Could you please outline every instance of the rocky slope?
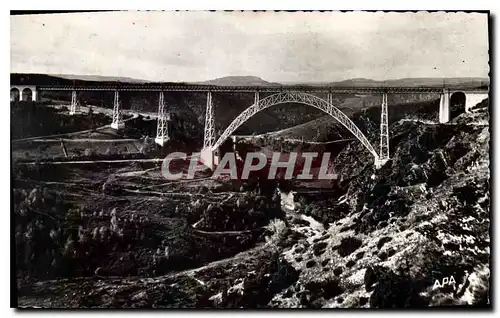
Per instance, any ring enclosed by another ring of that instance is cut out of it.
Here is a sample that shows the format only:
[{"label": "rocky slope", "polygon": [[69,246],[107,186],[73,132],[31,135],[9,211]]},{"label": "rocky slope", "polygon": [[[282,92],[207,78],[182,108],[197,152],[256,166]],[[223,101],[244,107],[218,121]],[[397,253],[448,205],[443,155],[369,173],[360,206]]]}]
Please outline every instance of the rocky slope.
[{"label": "rocky slope", "polygon": [[[345,194],[338,200],[313,201],[304,205],[313,205],[311,214],[333,223],[329,228],[315,234],[284,253],[294,268],[302,270],[294,291],[302,290],[290,299],[285,297],[287,291],[274,297],[274,306],[354,307],[406,307],[468,305],[486,306],[489,302],[490,208],[489,132],[488,115],[484,113],[461,114],[447,125],[429,124],[417,121],[400,121],[391,127],[391,143],[392,159],[380,170],[373,170],[372,160],[358,143],[353,143],[340,154],[335,163],[341,177],[339,190]],[[325,296],[325,290],[333,284],[339,285],[335,297]],[[452,276],[455,283],[442,286],[444,280],[451,281]],[[333,207],[332,211],[326,211],[322,206]]]},{"label": "rocky slope", "polygon": [[[390,144],[391,160],[379,170],[374,169],[372,156],[357,142],[350,142],[335,159],[335,168],[341,178],[332,192],[302,195],[281,189],[282,206],[287,215],[268,223],[261,237],[253,246],[238,254],[205,263],[201,266],[167,273],[162,276],[140,277],[107,277],[99,276],[40,282],[20,286],[22,306],[77,307],[205,307],[228,308],[287,307],[314,308],[360,307],[367,308],[446,306],[456,305],[489,306],[490,250],[490,177],[489,160],[490,134],[487,101],[483,101],[478,112],[457,115],[449,124],[437,124],[418,113],[392,123]],[[207,229],[228,230],[218,219],[208,220],[213,216],[231,212],[207,207],[200,226]]]}]

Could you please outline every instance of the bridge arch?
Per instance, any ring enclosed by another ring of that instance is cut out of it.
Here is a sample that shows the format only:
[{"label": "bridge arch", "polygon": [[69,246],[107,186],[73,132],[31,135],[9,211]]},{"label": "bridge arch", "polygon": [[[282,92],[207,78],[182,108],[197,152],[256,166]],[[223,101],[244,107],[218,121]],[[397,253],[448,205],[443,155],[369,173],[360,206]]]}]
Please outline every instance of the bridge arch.
[{"label": "bridge arch", "polygon": [[10,100],[16,102],[20,100],[20,92],[18,88],[14,87],[10,89]]},{"label": "bridge arch", "polygon": [[27,87],[23,89],[21,93],[21,101],[32,101],[33,99],[33,90]]},{"label": "bridge arch", "polygon": [[344,113],[327,101],[314,95],[303,92],[281,92],[266,97],[258,101],[249,107],[233,120],[211,148],[211,151],[215,151],[226,139],[232,135],[234,131],[255,114],[263,110],[275,105],[292,102],[299,103],[314,107],[321,110],[334,118],[355,136],[375,158],[376,162],[379,158],[378,154],[362,132]]},{"label": "bridge arch", "polygon": [[11,97],[11,101],[38,101],[38,91],[37,86],[33,85],[11,85],[10,87]]}]

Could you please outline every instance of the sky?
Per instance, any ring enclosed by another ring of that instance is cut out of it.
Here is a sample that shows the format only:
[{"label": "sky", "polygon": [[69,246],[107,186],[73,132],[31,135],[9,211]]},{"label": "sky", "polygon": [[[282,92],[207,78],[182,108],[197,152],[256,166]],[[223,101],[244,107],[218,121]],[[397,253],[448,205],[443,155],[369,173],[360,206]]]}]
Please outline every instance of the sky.
[{"label": "sky", "polygon": [[414,77],[488,77],[488,23],[486,14],[473,13],[418,13],[348,12],[219,12],[194,11],[188,12],[125,11],[113,12],[50,14],[11,16],[11,72],[116,76],[156,81],[201,81],[226,76],[257,76],[271,82],[330,82],[353,78],[366,78],[380,80]]}]

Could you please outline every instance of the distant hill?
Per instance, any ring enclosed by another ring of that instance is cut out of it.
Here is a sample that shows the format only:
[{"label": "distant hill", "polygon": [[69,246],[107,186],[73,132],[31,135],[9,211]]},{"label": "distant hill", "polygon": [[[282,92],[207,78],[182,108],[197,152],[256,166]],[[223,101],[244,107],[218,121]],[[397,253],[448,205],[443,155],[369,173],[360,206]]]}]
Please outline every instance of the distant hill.
[{"label": "distant hill", "polygon": [[196,82],[195,84],[213,85],[224,86],[258,86],[279,85],[283,84],[277,83],[267,82],[259,77],[253,76],[225,76],[227,77],[216,78],[216,79],[200,82]]},{"label": "distant hill", "polygon": [[483,85],[489,85],[489,78],[473,77],[456,77],[454,78],[406,78],[386,81],[387,85],[392,86],[443,86],[443,84],[448,87],[450,86],[471,87],[475,87]]},{"label": "distant hill", "polygon": [[454,78],[406,78],[382,81],[378,81],[370,79],[360,78],[351,79],[338,82],[333,82],[325,85],[338,86],[358,86],[369,87],[392,86],[398,87],[399,86],[411,87],[416,86],[443,86],[443,84],[448,87],[452,86],[469,87],[478,87],[484,85],[489,85],[489,78],[471,77],[458,77]]},{"label": "distant hill", "polygon": [[[94,75],[55,74],[21,73],[11,73],[11,83],[31,85],[58,85],[70,84],[74,83],[81,84],[104,83],[132,83],[136,84],[147,83],[151,84],[166,83],[166,82],[158,82],[150,81],[127,77],[106,76]],[[228,76],[206,81],[200,82],[181,83],[177,82],[174,84],[199,84],[206,85],[229,86],[258,86],[281,85],[283,84],[268,82],[256,76]]]},{"label": "distant hill", "polygon": [[84,75],[64,74],[50,74],[50,76],[53,76],[65,79],[74,80],[88,81],[92,81],[96,82],[98,81],[111,82],[134,83],[144,83],[148,82],[147,80],[143,80],[134,78],[126,77],[103,76],[97,75]]},{"label": "distant hill", "polygon": [[[312,85],[366,87],[395,86],[404,86],[408,87],[417,86],[442,86],[444,84],[448,87],[458,86],[463,87],[479,87],[485,85],[489,85],[489,78],[471,77],[441,78],[406,78],[382,81],[363,78],[357,78],[328,83],[296,82],[283,83],[271,82],[266,81],[259,77],[253,76],[228,76],[206,81],[175,84],[196,84],[226,86],[258,86],[281,85],[290,85],[305,86]],[[57,74],[15,73],[11,73],[11,82],[18,84],[36,85],[37,84],[48,85],[67,84],[118,83],[166,83],[164,82],[156,82],[127,77],[91,75]]]},{"label": "distant hill", "polygon": [[379,82],[371,79],[361,78],[357,78],[353,79],[350,79],[338,82],[329,83],[330,85],[335,86],[369,86],[369,87],[373,86],[377,86],[381,83]]},{"label": "distant hill", "polygon": [[27,73],[10,73],[10,79],[11,83],[21,85],[21,84],[30,85],[60,85],[81,84],[104,83],[146,83],[147,81],[132,78],[124,77],[101,76],[97,75],[83,75],[61,74],[49,74]]},{"label": "distant hill", "polygon": [[303,85],[306,86],[310,85],[321,86],[346,87],[372,87],[393,86],[398,87],[402,86],[406,87],[421,86],[443,86],[443,84],[449,87],[457,86],[464,87],[479,87],[483,85],[489,85],[489,78],[475,77],[457,77],[453,78],[411,78],[393,79],[382,81],[364,78],[356,78],[333,82],[287,82],[283,85],[295,85],[299,86]]}]

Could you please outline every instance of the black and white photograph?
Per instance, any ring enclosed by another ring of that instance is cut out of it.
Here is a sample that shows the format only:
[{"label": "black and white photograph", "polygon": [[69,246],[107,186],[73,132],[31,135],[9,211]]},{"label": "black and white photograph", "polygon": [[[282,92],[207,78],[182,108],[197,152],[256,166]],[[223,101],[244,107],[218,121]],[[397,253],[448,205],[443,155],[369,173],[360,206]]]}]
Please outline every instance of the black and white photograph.
[{"label": "black and white photograph", "polygon": [[487,11],[315,11],[130,10],[61,12],[10,11],[10,277],[14,308],[85,309],[312,309],[317,310],[395,308],[462,308],[491,309],[491,126],[491,14]]}]

